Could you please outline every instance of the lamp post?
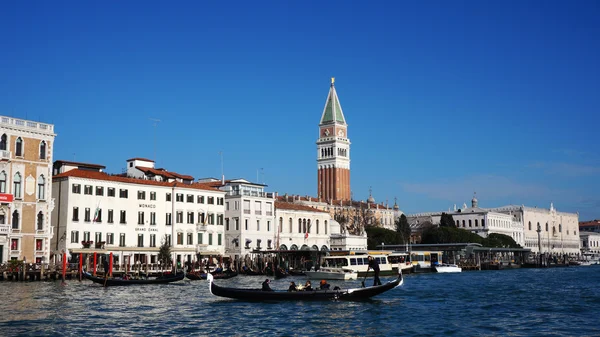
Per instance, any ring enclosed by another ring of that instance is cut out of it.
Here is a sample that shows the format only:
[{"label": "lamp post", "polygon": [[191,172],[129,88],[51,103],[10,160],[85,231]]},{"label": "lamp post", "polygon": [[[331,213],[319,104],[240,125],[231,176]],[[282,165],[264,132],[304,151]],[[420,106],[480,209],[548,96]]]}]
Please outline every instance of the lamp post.
[{"label": "lamp post", "polygon": [[541,225],[538,223],[536,232],[538,233],[538,241],[539,259],[539,265],[541,266],[542,259],[541,255],[542,251],[541,246]]}]

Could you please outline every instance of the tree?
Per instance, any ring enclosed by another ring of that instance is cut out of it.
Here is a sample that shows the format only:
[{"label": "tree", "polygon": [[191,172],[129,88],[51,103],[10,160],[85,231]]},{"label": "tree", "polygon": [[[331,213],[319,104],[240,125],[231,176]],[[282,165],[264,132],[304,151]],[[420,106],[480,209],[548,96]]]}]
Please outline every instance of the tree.
[{"label": "tree", "polygon": [[162,241],[161,245],[159,249],[158,260],[162,262],[163,269],[166,269],[166,267],[171,261],[171,247],[170,243],[167,239],[167,235],[165,235]]},{"label": "tree", "polygon": [[440,227],[456,227],[456,225],[452,215],[451,214],[443,213],[442,213],[440,221]]},{"label": "tree", "polygon": [[367,227],[365,229],[367,233],[367,248],[371,250],[377,249],[377,246],[383,243],[387,245],[395,245],[402,244],[403,240],[400,234],[395,231],[379,227]]},{"label": "tree", "polygon": [[488,235],[488,236],[484,241],[483,245],[486,247],[503,248],[523,248],[515,242],[513,238],[507,235],[495,233],[493,233]]},{"label": "tree", "polygon": [[401,243],[408,243],[410,240],[411,233],[411,229],[407,219],[405,215],[403,214],[399,217],[401,218],[396,219],[395,224],[396,232],[400,234],[402,238],[403,242]]}]

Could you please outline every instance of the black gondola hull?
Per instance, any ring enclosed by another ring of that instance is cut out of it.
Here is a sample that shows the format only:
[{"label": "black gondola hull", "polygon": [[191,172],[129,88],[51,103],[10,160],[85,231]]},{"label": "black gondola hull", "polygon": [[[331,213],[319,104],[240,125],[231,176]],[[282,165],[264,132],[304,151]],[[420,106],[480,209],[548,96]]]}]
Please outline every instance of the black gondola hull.
[{"label": "black gondola hull", "polygon": [[369,299],[403,284],[403,279],[401,274],[397,279],[382,285],[363,288],[331,290],[297,291],[298,292],[276,291],[263,291],[259,289],[247,289],[222,287],[215,284],[210,279],[210,290],[213,295],[223,297],[248,301],[296,301],[300,300],[311,301],[336,300],[343,300],[356,301]]},{"label": "black gondola hull", "polygon": [[83,272],[83,276],[87,279],[93,282],[106,286],[121,286],[132,285],[155,284],[164,284],[178,281],[182,280],[186,276],[182,273],[175,274],[154,279],[131,279],[127,280],[123,279],[111,278],[96,277],[87,272]]}]

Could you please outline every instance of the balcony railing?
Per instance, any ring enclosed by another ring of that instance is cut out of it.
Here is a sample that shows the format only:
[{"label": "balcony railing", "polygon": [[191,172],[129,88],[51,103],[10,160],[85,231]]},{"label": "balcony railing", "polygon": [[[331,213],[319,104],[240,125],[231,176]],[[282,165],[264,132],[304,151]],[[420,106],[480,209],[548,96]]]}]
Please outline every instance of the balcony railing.
[{"label": "balcony railing", "polygon": [[258,210],[256,210],[255,213],[255,215],[261,215],[262,213],[262,211]]},{"label": "balcony railing", "polygon": [[271,211],[267,211],[265,212],[266,216],[272,216],[273,214],[273,212]]},{"label": "balcony railing", "polygon": [[249,214],[252,212],[248,209],[245,209],[243,210],[244,214]]},{"label": "balcony railing", "polygon": [[274,193],[272,192],[267,192],[247,191],[241,191],[237,190],[235,191],[228,191],[226,195],[229,196],[250,196],[257,197],[270,198],[274,198]]},{"label": "balcony railing", "polygon": [[0,123],[3,124],[13,125],[21,128],[38,129],[47,132],[53,132],[53,124],[47,124],[29,121],[18,119],[4,116],[0,116]]},{"label": "balcony railing", "polygon": [[0,160],[10,160],[11,158],[11,151],[4,150],[0,150]]}]

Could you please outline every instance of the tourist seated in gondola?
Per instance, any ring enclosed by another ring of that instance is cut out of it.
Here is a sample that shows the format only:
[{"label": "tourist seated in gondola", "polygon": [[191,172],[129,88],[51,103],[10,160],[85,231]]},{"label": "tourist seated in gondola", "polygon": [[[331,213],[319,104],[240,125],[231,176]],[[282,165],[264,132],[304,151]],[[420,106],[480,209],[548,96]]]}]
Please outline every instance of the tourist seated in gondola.
[{"label": "tourist seated in gondola", "polygon": [[288,292],[294,292],[298,290],[294,281],[292,281],[291,280],[290,285],[288,289]]},{"label": "tourist seated in gondola", "polygon": [[307,280],[304,286],[303,290],[306,291],[313,291],[313,288],[312,288],[310,280]]},{"label": "tourist seated in gondola", "polygon": [[329,290],[330,288],[330,284],[327,283],[326,280],[321,280],[319,289],[322,290]]},{"label": "tourist seated in gondola", "polygon": [[262,283],[262,291],[273,291],[270,287],[269,285],[270,281],[271,280],[267,279]]}]

